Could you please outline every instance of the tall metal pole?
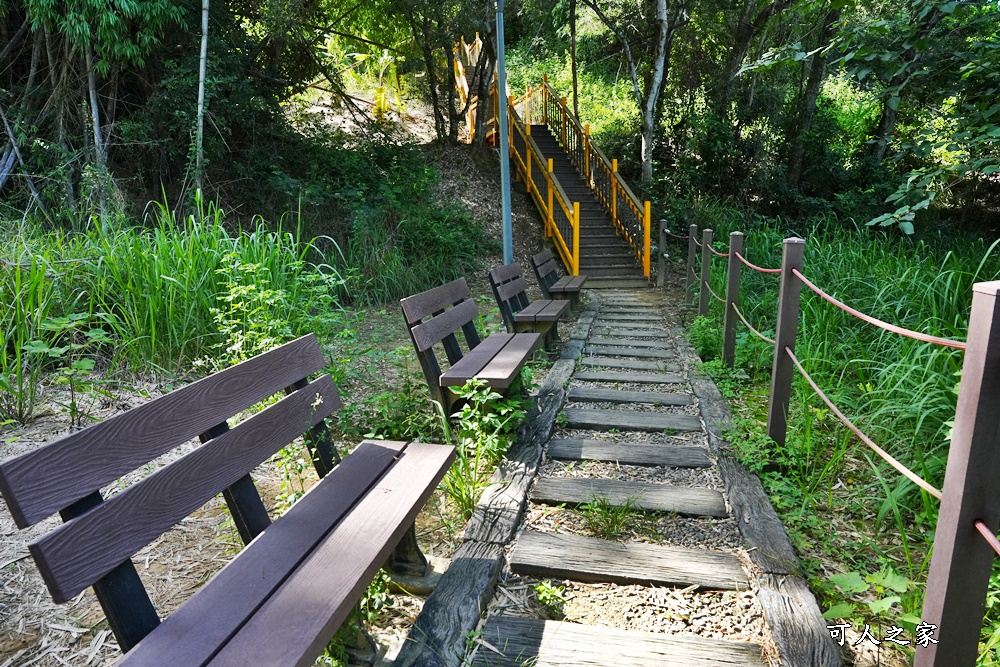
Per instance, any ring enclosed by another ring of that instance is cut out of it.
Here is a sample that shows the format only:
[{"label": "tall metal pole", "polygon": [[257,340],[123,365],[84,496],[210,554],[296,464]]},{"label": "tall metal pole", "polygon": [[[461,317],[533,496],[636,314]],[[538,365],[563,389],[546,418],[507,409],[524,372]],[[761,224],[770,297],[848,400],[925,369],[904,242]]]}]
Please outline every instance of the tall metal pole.
[{"label": "tall metal pole", "polygon": [[496,0],[496,31],[497,39],[498,97],[504,100],[504,109],[502,113],[498,113],[499,131],[499,148],[501,172],[502,224],[504,264],[508,265],[513,263],[513,249],[510,189],[511,185],[509,156],[508,130],[506,105],[507,95],[503,16],[504,0]]}]

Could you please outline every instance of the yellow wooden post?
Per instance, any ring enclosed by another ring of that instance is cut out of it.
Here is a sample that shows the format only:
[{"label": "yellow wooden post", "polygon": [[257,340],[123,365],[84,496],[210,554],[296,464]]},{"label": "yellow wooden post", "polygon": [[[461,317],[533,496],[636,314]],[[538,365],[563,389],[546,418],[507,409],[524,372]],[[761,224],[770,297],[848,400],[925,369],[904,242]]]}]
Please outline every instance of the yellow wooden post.
[{"label": "yellow wooden post", "polygon": [[526,89],[525,102],[525,106],[524,121],[527,128],[528,134],[530,134],[531,118],[531,87],[527,85]]},{"label": "yellow wooden post", "polygon": [[590,158],[589,154],[590,148],[590,126],[588,124],[584,126],[584,149],[583,153],[584,165],[584,174],[588,187],[590,184]]},{"label": "yellow wooden post", "polygon": [[645,275],[648,280],[650,277],[650,263],[651,241],[651,207],[649,201],[644,201],[644,250],[643,263]]},{"label": "yellow wooden post", "polygon": [[580,202],[574,202],[573,207],[573,224],[574,230],[573,241],[572,258],[573,270],[572,275],[576,276],[580,275],[580,254],[579,250],[580,244]]},{"label": "yellow wooden post", "polygon": [[567,97],[561,97],[561,145],[566,149],[566,131],[567,109],[566,105],[567,101]]},{"label": "yellow wooden post", "polygon": [[554,167],[553,158],[547,159],[547,185],[548,189],[547,206],[547,212],[545,228],[545,237],[552,237],[552,229],[554,226],[554,190],[553,175]]},{"label": "yellow wooden post", "polygon": [[512,110],[514,106],[514,96],[510,95],[508,98],[508,106],[507,110],[508,120],[508,127],[510,130],[508,133],[508,150],[509,156],[513,156],[515,154],[514,133],[515,128],[513,122],[513,115]]},{"label": "yellow wooden post", "polygon": [[611,190],[611,195],[612,199],[611,203],[612,221],[616,227],[620,227],[617,214],[617,196],[618,184],[617,180],[618,166],[618,159],[612,159]]},{"label": "yellow wooden post", "polygon": [[[526,177],[525,181],[526,187],[526,194],[530,195],[532,191],[532,171],[533,153],[531,150],[526,136],[525,145],[525,153],[524,157],[526,173]],[[528,126],[529,134],[530,136],[530,126]]]}]

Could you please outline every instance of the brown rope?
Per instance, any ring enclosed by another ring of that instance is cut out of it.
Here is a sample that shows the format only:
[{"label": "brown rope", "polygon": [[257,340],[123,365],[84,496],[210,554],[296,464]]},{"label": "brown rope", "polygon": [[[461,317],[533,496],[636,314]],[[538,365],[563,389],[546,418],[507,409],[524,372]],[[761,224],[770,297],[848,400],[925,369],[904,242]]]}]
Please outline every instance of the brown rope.
[{"label": "brown rope", "polygon": [[772,269],[760,267],[753,264],[748,261],[743,255],[736,251],[737,258],[745,265],[753,270],[761,273],[774,274],[780,274],[782,269]]},{"label": "brown rope", "polygon": [[896,326],[865,314],[850,307],[826,293],[803,276],[798,270],[793,268],[792,273],[802,281],[808,287],[825,300],[846,312],[868,323],[888,331],[895,333],[917,340],[957,349],[966,350],[966,342],[937,337]]},{"label": "brown rope", "polygon": [[1000,542],[997,538],[981,520],[975,520],[974,525],[977,530],[982,536],[997,555],[1000,555]]},{"label": "brown rope", "polygon": [[669,231],[665,231],[666,235],[673,238],[680,240],[689,240],[691,236],[685,235],[683,236],[674,234]]},{"label": "brown rope", "polygon": [[725,258],[730,256],[730,253],[722,253],[718,251],[717,251],[710,245],[709,244],[708,248],[711,253],[718,257],[722,257]]},{"label": "brown rope", "polygon": [[894,468],[921,488],[931,495],[939,499],[942,497],[941,491],[936,488],[911,471],[889,454],[878,446],[867,436],[849,419],[840,411],[818,386],[812,378],[805,370],[797,358],[789,347],[784,347],[785,351],[799,371],[817,394],[829,408],[845,425],[867,445]]},{"label": "brown rope", "polygon": [[774,345],[775,341],[765,336],[750,324],[740,311],[736,303],[734,302],[730,304],[738,317],[748,329],[760,339],[769,344]]},{"label": "brown rope", "polygon": [[705,287],[713,298],[722,303],[724,303],[727,301],[725,299],[717,295],[710,287],[707,281],[701,281]]}]

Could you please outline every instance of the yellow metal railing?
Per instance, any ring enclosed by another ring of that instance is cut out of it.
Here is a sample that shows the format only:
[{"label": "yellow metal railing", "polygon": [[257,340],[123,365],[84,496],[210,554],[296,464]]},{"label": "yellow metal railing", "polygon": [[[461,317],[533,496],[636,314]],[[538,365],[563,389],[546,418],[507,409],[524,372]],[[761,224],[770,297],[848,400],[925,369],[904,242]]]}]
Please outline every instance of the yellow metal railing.
[{"label": "yellow metal railing", "polygon": [[[617,232],[626,239],[641,264],[647,281],[651,276],[651,214],[649,201],[640,201],[618,173],[618,160],[610,160],[591,142],[589,127],[580,123],[567,106],[566,98],[558,95],[545,78],[542,85],[528,89],[523,96],[508,98],[507,109],[510,129],[508,150],[519,175],[545,221],[545,237],[551,237],[568,273],[579,276],[579,252],[580,236],[579,203],[570,200],[552,170],[551,160],[546,160],[531,136],[531,127],[538,124],[547,127],[584,177],[585,182],[608,212]],[[475,42],[468,44],[462,39],[455,49],[456,79],[459,83],[459,98],[463,107],[470,93],[465,74],[467,67],[474,67],[483,48],[478,33]],[[499,111],[499,98],[494,80],[490,88],[493,116],[487,123],[487,141],[497,133],[496,120]],[[470,143],[474,139],[477,97],[473,97],[466,115]]]}]

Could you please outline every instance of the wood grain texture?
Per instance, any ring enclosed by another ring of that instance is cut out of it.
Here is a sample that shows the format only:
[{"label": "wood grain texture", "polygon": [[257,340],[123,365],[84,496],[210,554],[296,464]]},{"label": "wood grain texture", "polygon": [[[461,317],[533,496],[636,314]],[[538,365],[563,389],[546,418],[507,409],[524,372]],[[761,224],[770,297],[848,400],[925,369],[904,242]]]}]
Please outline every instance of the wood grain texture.
[{"label": "wood grain texture", "polygon": [[483,493],[463,534],[463,540],[485,543],[505,544],[510,541],[519,525],[525,506],[529,488],[536,475],[544,444],[550,437],[554,427],[554,423],[564,398],[563,392],[558,390],[550,394],[540,396],[538,410],[518,432],[518,436],[491,478],[490,485]]},{"label": "wood grain texture", "polygon": [[692,415],[652,413],[622,410],[576,409],[565,409],[569,428],[579,428],[601,430],[617,429],[656,432],[668,430],[673,431],[699,431],[702,427],[700,419]]},{"label": "wood grain texture", "polygon": [[782,667],[840,667],[842,663],[838,646],[832,638],[813,595],[807,584],[798,576],[781,576],[762,574],[756,577],[757,593],[766,621],[778,650]]},{"label": "wood grain texture", "polygon": [[578,505],[589,503],[596,498],[605,498],[613,505],[620,506],[630,501],[635,508],[650,511],[674,512],[689,515],[723,517],[728,516],[725,500],[720,492],[711,489],[683,487],[661,484],[650,484],[608,479],[539,477],[532,488],[530,496],[535,503]]},{"label": "wood grain texture", "polygon": [[680,365],[664,361],[646,361],[631,359],[622,359],[603,356],[585,356],[580,363],[584,366],[599,368],[616,368],[636,370],[669,371],[676,372],[680,370]]},{"label": "wood grain texture", "polygon": [[477,373],[476,377],[485,380],[489,386],[502,389],[508,388],[517,378],[521,369],[528,361],[535,350],[541,345],[542,335],[535,333],[521,333],[513,335],[507,343],[481,371]]},{"label": "wood grain texture", "polygon": [[614,346],[604,345],[598,345],[591,342],[585,350],[585,354],[596,355],[606,355],[630,357],[653,359],[671,359],[675,357],[674,351],[667,349],[659,349],[636,346],[630,346],[627,341],[623,341]]},{"label": "wood grain texture", "polygon": [[673,345],[671,342],[651,340],[633,340],[621,338],[606,338],[597,337],[589,339],[588,343],[595,346],[629,347],[640,348],[672,349]]},{"label": "wood grain texture", "polygon": [[336,468],[212,579],[196,592],[119,663],[121,667],[164,665],[201,665],[238,629],[301,562],[305,556],[354,505],[394,462],[405,442],[367,441],[362,443]]},{"label": "wood grain texture", "polygon": [[684,467],[711,467],[713,463],[704,449],[697,447],[660,445],[632,442],[613,442],[584,439],[553,439],[547,444],[546,455],[550,458],[560,460],[589,460],[613,462],[626,465]]},{"label": "wood grain texture", "polygon": [[659,323],[663,322],[663,317],[658,314],[647,314],[639,312],[619,313],[608,313],[602,309],[598,314],[598,321],[615,322],[640,322]]},{"label": "wood grain texture", "polygon": [[500,333],[494,333],[489,336],[473,349],[468,352],[463,358],[453,365],[439,377],[439,386],[445,387],[450,386],[460,386],[466,383],[492,361],[497,354],[514,338],[514,334]]},{"label": "wood grain texture", "polygon": [[632,305],[626,306],[621,306],[614,305],[610,306],[602,306],[599,312],[602,315],[634,315],[657,316],[659,320],[663,318],[658,308],[651,306]]},{"label": "wood grain texture", "polygon": [[690,394],[644,391],[634,391],[587,387],[573,387],[569,393],[569,400],[577,402],[600,402],[632,404],[637,403],[671,406],[681,406],[693,404],[693,398]]},{"label": "wood grain texture", "polygon": [[572,376],[576,365],[575,358],[571,359],[560,359],[555,362],[546,375],[539,389],[539,395],[550,393],[558,389],[563,389]]},{"label": "wood grain texture", "polygon": [[512,572],[543,578],[569,579],[574,581],[673,586],[697,585],[702,588],[725,590],[747,590],[747,579],[737,558],[730,554],[703,550],[636,543],[612,542],[590,537],[562,534],[553,534],[527,530],[520,535],[510,558]]},{"label": "wood grain texture", "polygon": [[408,325],[412,326],[420,322],[423,318],[469,297],[470,293],[466,279],[463,277],[427,291],[404,298],[400,302],[404,317]]},{"label": "wood grain texture", "polygon": [[630,326],[626,328],[595,323],[594,330],[602,335],[621,337],[647,338],[665,340],[669,340],[673,337],[668,333],[660,328],[637,328]]},{"label": "wood grain texture", "polygon": [[545,322],[549,321],[553,322],[559,320],[566,312],[570,306],[569,300],[551,300],[544,303],[544,307],[536,314],[536,321],[541,322]]},{"label": "wood grain texture", "polygon": [[327,360],[310,334],[287,344],[68,436],[0,465],[0,489],[18,526],[24,528],[62,509],[231,417],[322,368]]},{"label": "wood grain texture", "polygon": [[432,594],[427,598],[394,663],[394,667],[455,667],[461,663],[468,634],[476,629],[493,594],[503,560],[504,552],[502,545],[464,542],[454,554],[450,565]]},{"label": "wood grain texture", "polygon": [[528,285],[523,277],[519,276],[508,282],[497,284],[496,289],[498,295],[501,300],[507,301],[527,291]]},{"label": "wood grain texture", "polygon": [[472,321],[479,315],[474,301],[467,300],[424,322],[413,327],[411,333],[418,351],[422,352],[427,350],[444,339],[445,337],[455,333],[464,325]]},{"label": "wood grain texture", "polygon": [[333,383],[329,376],[323,376],[307,387],[288,396],[166,467],[140,481],[83,515],[66,523],[28,546],[56,603],[67,601],[243,476],[340,406]]},{"label": "wood grain texture", "polygon": [[440,445],[410,443],[395,464],[334,528],[308,557],[210,662],[213,667],[244,667],[248,665],[294,665],[298,667],[311,667],[362,595],[401,537],[411,524],[454,459],[454,448]]},{"label": "wood grain texture", "polygon": [[582,381],[628,383],[651,384],[681,384],[687,381],[685,377],[677,374],[655,373],[636,373],[605,371],[581,371],[576,373],[575,378]]},{"label": "wood grain texture", "polygon": [[607,667],[649,667],[660,665],[667,667],[764,667],[760,646],[753,643],[710,639],[692,636],[674,636],[563,622],[503,616],[490,618],[483,629],[482,639],[500,651],[500,656],[486,647],[480,647],[472,663],[473,667]]},{"label": "wood grain texture", "polygon": [[511,264],[499,266],[492,268],[489,273],[490,277],[498,284],[508,281],[524,274],[518,262],[512,262]]}]

